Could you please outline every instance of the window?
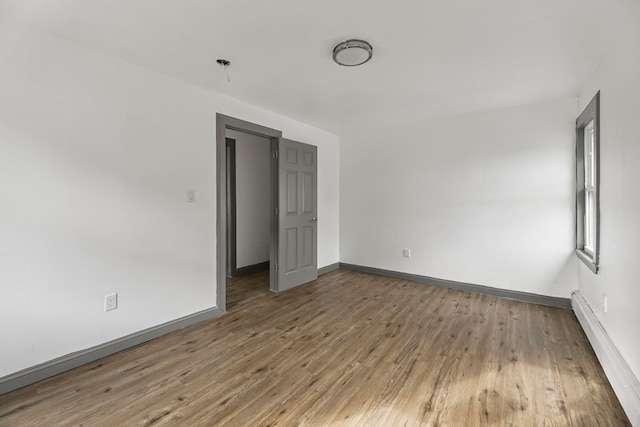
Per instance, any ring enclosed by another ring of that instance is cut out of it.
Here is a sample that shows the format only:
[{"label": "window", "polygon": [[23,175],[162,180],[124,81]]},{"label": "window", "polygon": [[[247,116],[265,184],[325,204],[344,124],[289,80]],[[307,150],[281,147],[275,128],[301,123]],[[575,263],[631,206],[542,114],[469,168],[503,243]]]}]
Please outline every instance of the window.
[{"label": "window", "polygon": [[578,118],[576,122],[576,174],[577,182],[576,191],[576,220],[577,228],[576,249],[579,259],[587,265],[596,274],[598,270],[599,246],[599,132],[600,125],[599,120],[599,91]]}]

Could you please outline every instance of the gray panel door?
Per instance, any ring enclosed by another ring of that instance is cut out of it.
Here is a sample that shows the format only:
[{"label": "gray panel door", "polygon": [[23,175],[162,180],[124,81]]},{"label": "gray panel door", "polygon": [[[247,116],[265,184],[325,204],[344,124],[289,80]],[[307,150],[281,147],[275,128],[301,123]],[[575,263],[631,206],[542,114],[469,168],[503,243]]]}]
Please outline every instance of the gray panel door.
[{"label": "gray panel door", "polygon": [[280,138],[278,161],[279,180],[278,227],[278,283],[277,290],[282,291],[308,282],[317,279],[317,147],[306,144]]}]

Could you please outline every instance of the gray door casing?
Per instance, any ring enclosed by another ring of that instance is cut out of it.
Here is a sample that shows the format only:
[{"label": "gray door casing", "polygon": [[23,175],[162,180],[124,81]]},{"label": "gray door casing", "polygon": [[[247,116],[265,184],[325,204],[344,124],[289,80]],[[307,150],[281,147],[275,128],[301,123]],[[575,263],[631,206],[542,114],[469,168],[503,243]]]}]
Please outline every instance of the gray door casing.
[{"label": "gray door casing", "polygon": [[[216,304],[220,310],[226,311],[226,286],[227,258],[227,166],[226,129],[239,131],[267,138],[270,140],[271,165],[270,205],[271,209],[270,234],[270,260],[277,259],[277,231],[277,218],[275,214],[275,209],[277,190],[277,160],[275,155],[282,132],[278,130],[262,126],[221,114],[216,114],[216,223],[216,293],[217,297]],[[273,282],[277,280],[274,267],[276,262],[271,262],[270,283],[272,290],[276,286]]]},{"label": "gray door casing", "polygon": [[277,291],[282,291],[317,279],[317,147],[307,144],[281,138],[279,144],[278,167],[279,182],[278,191],[278,246]]},{"label": "gray door casing", "polygon": [[[282,141],[282,132],[277,130],[221,114],[216,114],[216,199],[217,203],[216,230],[216,277],[217,305],[219,309],[226,311],[227,234],[227,165],[226,130],[230,129],[268,138],[270,142],[271,168],[270,177],[270,205],[271,209],[270,232],[270,289],[277,292],[282,291],[317,278],[317,147],[284,139],[284,144],[291,148],[297,146],[296,150],[313,151],[312,191],[313,195],[313,214],[308,214],[309,200],[304,201],[304,194],[297,197],[306,205],[300,207],[306,211],[299,219],[302,223],[308,219],[312,224],[313,253],[305,252],[305,258],[300,261],[304,266],[295,274],[280,274],[278,267],[279,262],[280,216],[275,212],[284,210],[280,205],[283,199],[279,198],[280,164],[279,146]],[[308,189],[310,170],[307,165],[299,170],[305,180]],[[299,235],[309,235],[309,229],[298,230]],[[301,247],[309,248],[309,239],[303,242]],[[313,267],[309,266],[310,255]],[[309,225],[300,225],[301,228]],[[306,154],[308,160],[310,154]]]}]

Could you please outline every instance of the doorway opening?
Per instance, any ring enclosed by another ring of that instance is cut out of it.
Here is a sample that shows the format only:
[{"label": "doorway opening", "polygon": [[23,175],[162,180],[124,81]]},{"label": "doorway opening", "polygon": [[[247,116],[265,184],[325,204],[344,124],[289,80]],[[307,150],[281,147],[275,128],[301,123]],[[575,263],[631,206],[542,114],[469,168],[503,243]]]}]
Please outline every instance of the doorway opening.
[{"label": "doorway opening", "polygon": [[232,277],[268,269],[270,261],[270,179],[271,168],[270,155],[270,140],[262,137],[228,129],[226,133],[227,195],[227,228],[226,232],[227,246],[227,276]]},{"label": "doorway opening", "polygon": [[269,128],[227,116],[217,114],[216,119],[217,190],[216,255],[217,303],[219,309],[226,311],[226,276],[229,269],[227,228],[229,220],[228,203],[229,190],[227,172],[230,162],[227,153],[227,132],[237,132],[236,135],[251,135],[262,138],[264,143],[269,142],[269,165],[263,167],[269,170],[269,204],[269,290],[276,292],[283,291],[317,279],[317,263],[317,147],[312,145],[282,138],[282,131]]},{"label": "doorway opening", "polygon": [[[216,119],[217,191],[217,212],[216,233],[217,239],[216,252],[217,305],[221,310],[226,311],[226,277],[230,270],[231,264],[228,253],[229,243],[227,235],[228,223],[229,183],[227,183],[229,159],[227,155],[227,131],[238,132],[244,135],[250,135],[268,140],[269,144],[269,201],[268,205],[269,213],[269,287],[273,290],[277,289],[275,270],[275,262],[277,258],[277,218],[274,213],[277,205],[277,161],[276,154],[278,142],[282,135],[281,131],[220,114],[217,114]],[[237,256],[235,261],[237,266]]]}]

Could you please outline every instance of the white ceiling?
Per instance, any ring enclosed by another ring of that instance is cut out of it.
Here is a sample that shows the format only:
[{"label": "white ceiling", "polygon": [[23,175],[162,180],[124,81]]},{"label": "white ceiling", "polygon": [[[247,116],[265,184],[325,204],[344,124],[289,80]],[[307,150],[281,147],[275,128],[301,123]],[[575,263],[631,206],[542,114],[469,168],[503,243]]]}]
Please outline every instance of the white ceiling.
[{"label": "white ceiling", "polygon": [[[448,1],[264,0],[242,1],[168,0],[2,1],[2,22],[21,20],[63,38],[203,87],[342,135],[376,120],[400,121],[404,117],[426,119],[523,104],[566,95],[576,95],[585,79],[595,69],[616,28],[616,23],[633,0],[456,0]],[[374,46],[373,60],[360,67],[339,67],[330,58],[335,44],[349,38],[363,38]],[[229,85],[223,68],[215,62],[219,57],[231,60]]]}]

